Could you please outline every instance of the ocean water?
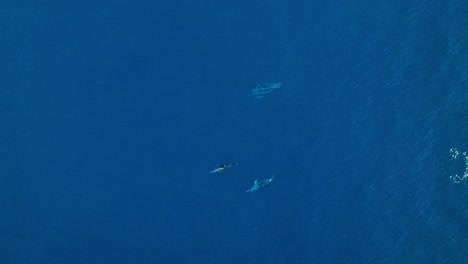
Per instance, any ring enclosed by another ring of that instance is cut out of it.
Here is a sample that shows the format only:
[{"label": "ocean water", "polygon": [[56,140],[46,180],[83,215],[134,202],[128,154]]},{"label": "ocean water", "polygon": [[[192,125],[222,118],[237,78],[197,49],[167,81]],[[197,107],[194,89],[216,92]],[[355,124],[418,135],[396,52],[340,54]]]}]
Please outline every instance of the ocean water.
[{"label": "ocean water", "polygon": [[[463,156],[451,160],[450,148],[467,151],[468,41],[468,1],[446,1],[292,1],[83,1],[3,1],[0,13],[2,40],[0,44],[0,221],[0,264],[76,263],[448,263],[468,263],[468,180],[455,183],[449,175],[464,174]],[[281,88],[269,91],[261,99],[248,94],[264,83],[281,83]],[[247,194],[255,179],[265,179],[275,175],[270,187]],[[218,164],[233,162],[240,163],[220,174],[209,174]]]}]

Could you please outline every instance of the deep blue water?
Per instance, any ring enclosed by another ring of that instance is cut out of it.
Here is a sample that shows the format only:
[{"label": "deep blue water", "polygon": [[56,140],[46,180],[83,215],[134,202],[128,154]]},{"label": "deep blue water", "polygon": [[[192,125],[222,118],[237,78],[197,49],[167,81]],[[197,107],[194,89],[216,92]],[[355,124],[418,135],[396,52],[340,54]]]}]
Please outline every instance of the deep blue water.
[{"label": "deep blue water", "polygon": [[[468,151],[468,61],[467,48],[468,2],[462,1],[324,1],[121,1],[3,1],[0,13],[2,38],[0,45],[0,263],[300,263],[468,263],[468,179],[456,185],[448,175],[463,172],[463,165],[449,159],[450,147]],[[257,84],[281,82],[283,86],[258,99],[247,95]],[[255,179],[269,178],[274,173],[275,178],[270,187],[255,193],[246,193]],[[217,164],[237,161],[239,165],[219,174],[208,174]]]}]

